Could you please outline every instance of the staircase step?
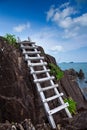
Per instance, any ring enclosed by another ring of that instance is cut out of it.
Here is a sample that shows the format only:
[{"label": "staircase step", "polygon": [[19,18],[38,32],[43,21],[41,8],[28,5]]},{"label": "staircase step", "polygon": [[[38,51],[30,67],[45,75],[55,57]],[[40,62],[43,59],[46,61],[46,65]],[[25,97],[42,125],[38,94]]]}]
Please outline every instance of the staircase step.
[{"label": "staircase step", "polygon": [[42,66],[47,65],[47,62],[42,62],[44,63],[28,63],[28,66],[33,66],[31,67],[38,66]]},{"label": "staircase step", "polygon": [[56,95],[48,98],[42,101],[45,102],[43,103],[51,101],[58,98],[58,97],[63,96],[63,93],[58,94],[60,95]]},{"label": "staircase step", "polygon": [[35,44],[35,42],[25,41],[21,42],[18,43],[20,44]]},{"label": "staircase step", "polygon": [[64,103],[64,104],[51,110],[49,111],[48,112],[49,115],[51,115],[65,108],[69,106],[69,104],[68,103]]},{"label": "staircase step", "polygon": [[42,82],[54,79],[56,77],[52,76],[50,77],[48,77],[39,79],[35,79],[34,82],[36,83],[40,82],[38,83]]},{"label": "staircase step", "polygon": [[40,92],[43,91],[45,91],[51,89],[59,87],[58,86],[58,84],[54,84],[53,86],[49,86],[47,87],[41,88]]},{"label": "staircase step", "polygon": [[30,42],[30,44],[35,44],[35,42]]},{"label": "staircase step", "polygon": [[28,57],[30,56],[26,57],[26,60],[41,60],[42,59],[43,61],[44,57]]},{"label": "staircase step", "polygon": [[24,49],[35,49],[39,47],[37,46],[33,46],[35,47],[27,45],[26,46],[22,44],[21,43],[21,48]]},{"label": "staircase step", "polygon": [[48,70],[44,70],[36,71],[31,71],[31,74],[38,74],[48,72],[50,72],[50,69],[46,69]]},{"label": "staircase step", "polygon": [[29,51],[23,50],[23,54],[40,54],[42,52],[38,51]]}]

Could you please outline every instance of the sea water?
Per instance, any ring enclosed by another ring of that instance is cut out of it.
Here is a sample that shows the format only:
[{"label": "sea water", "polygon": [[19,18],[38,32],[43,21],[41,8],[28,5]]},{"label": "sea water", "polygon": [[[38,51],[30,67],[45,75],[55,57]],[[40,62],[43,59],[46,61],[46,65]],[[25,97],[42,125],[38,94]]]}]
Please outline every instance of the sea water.
[{"label": "sea water", "polygon": [[79,72],[81,68],[83,72],[85,76],[86,77],[82,80],[78,79],[77,81],[82,92],[86,99],[87,99],[87,82],[86,84],[87,78],[87,62],[83,62],[75,63],[73,62],[67,63],[63,62],[65,63],[58,63],[58,66],[63,70],[67,70],[72,68],[76,71]]}]

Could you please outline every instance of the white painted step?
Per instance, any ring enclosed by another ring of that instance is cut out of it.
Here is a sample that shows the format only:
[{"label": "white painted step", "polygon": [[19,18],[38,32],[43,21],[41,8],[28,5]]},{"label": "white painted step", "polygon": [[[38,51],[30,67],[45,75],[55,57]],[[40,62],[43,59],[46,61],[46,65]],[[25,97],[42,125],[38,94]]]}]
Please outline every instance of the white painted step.
[{"label": "white painted step", "polygon": [[33,66],[31,67],[38,66],[42,66],[47,65],[47,62],[39,63],[29,63],[28,61],[28,66]]},{"label": "white painted step", "polygon": [[49,115],[51,115],[65,108],[69,106],[68,102],[66,103],[65,103],[62,105],[53,109],[49,111],[48,112]]},{"label": "white painted step", "polygon": [[48,77],[39,79],[35,79],[34,82],[36,83],[40,82],[38,83],[42,82],[54,79],[56,77],[52,76],[50,77]]},{"label": "white painted step", "polygon": [[45,91],[51,89],[59,87],[58,86],[58,84],[54,84],[54,85],[42,88],[41,88],[40,92]]},{"label": "white painted step", "polygon": [[42,101],[45,102],[43,103],[51,101],[58,98],[58,97],[63,96],[63,93],[58,94],[60,95],[56,95],[48,98]]},{"label": "white painted step", "polygon": [[35,49],[39,47],[37,46],[28,46],[30,45],[24,46],[26,45],[21,44],[21,48],[24,49]]},{"label": "white painted step", "polygon": [[50,72],[50,69],[48,69],[46,70],[35,71],[32,71],[29,73],[34,74],[38,74],[48,72]]},{"label": "white painted step", "polygon": [[43,60],[45,58],[43,57],[30,57],[28,56],[24,59],[29,60]]},{"label": "white painted step", "polygon": [[40,54],[42,52],[38,51],[29,51],[23,50],[23,54]]}]

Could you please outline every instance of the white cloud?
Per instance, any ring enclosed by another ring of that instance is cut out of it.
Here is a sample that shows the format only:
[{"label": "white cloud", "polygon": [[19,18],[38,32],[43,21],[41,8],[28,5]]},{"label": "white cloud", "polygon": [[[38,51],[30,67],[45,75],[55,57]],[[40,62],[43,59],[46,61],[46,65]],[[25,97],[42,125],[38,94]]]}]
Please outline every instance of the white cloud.
[{"label": "white cloud", "polygon": [[83,14],[80,16],[76,18],[74,18],[73,22],[80,25],[81,26],[87,26],[87,13]]},{"label": "white cloud", "polygon": [[[62,28],[62,33],[61,31],[59,32],[63,35],[60,36],[64,39],[67,39],[74,38],[80,35],[87,33],[87,14],[86,12],[82,14],[80,14],[80,12],[73,7],[69,5],[71,4],[69,3],[65,3],[61,5],[59,6],[61,7],[51,7],[48,11],[47,15],[48,21],[50,21],[56,24],[53,25],[58,25],[55,27],[59,27],[56,29],[61,30]],[[52,16],[51,14],[49,18],[49,14],[51,11],[52,9]]]},{"label": "white cloud", "polygon": [[58,52],[63,51],[63,47],[60,45],[56,45],[52,47],[51,50],[54,51],[60,51]]},{"label": "white cloud", "polygon": [[55,23],[59,26],[63,28],[67,28],[72,26],[73,22],[73,20],[71,16],[71,15],[75,15],[77,12],[73,7],[69,6],[68,7],[69,3],[66,3],[62,5],[58,8],[51,7],[47,13],[47,21],[51,21],[50,20]]},{"label": "white cloud", "polygon": [[47,12],[47,21],[49,21],[49,20],[54,14],[54,6],[51,6],[50,10]]},{"label": "white cloud", "polygon": [[71,15],[76,13],[76,11],[71,7],[66,7],[66,8],[62,10],[61,15],[63,19]]},{"label": "white cloud", "polygon": [[68,29],[65,29],[64,32],[63,38],[70,39],[68,38],[72,38],[72,39],[77,36],[78,36],[78,33],[80,29],[81,28],[77,26],[77,27],[70,29],[72,30]]},{"label": "white cloud", "polygon": [[70,28],[72,25],[72,21],[71,17],[66,17],[65,19],[60,21],[59,24],[60,27],[65,28],[63,29]]},{"label": "white cloud", "polygon": [[[56,13],[54,13],[53,17],[50,20],[57,24],[59,26],[63,28],[68,28],[71,27],[73,25],[73,20],[72,17],[69,16],[74,15],[77,12],[72,7],[68,7],[64,9],[62,11],[61,10],[57,10]],[[55,12],[55,11],[54,12]]]},{"label": "white cloud", "polygon": [[69,7],[69,2],[67,2],[65,3],[61,5],[60,4],[60,9],[63,8],[67,7],[68,5]]},{"label": "white cloud", "polygon": [[[42,28],[42,29],[38,31],[38,30],[33,32],[33,34],[29,37],[32,39],[40,46],[41,46],[45,49],[46,53],[49,53],[50,51],[54,53],[54,51],[62,51],[63,48],[59,45],[61,44],[58,45],[58,43],[59,43],[57,39],[58,39],[59,36],[60,38],[60,34],[55,28],[49,27],[51,28],[46,27],[44,28]],[[54,46],[56,46],[56,50],[55,47]]]},{"label": "white cloud", "polygon": [[53,17],[52,21],[57,22],[58,22],[61,17],[59,10],[58,13],[57,11]]},{"label": "white cloud", "polygon": [[[70,3],[66,3],[62,5],[58,8],[51,7],[47,13],[47,18],[48,20],[53,22],[57,24],[57,26],[58,26],[64,29],[68,28],[72,28],[77,26],[77,24],[82,27],[85,26],[87,26],[87,13],[85,13],[79,16],[77,15],[76,17],[75,14],[78,14],[78,11],[73,8],[75,7],[72,7],[68,4]],[[50,16],[48,15],[51,14]]]},{"label": "white cloud", "polygon": [[87,38],[86,33],[87,35],[87,31],[85,28],[86,32],[85,35],[82,31],[81,29],[81,33],[82,33],[80,36],[78,32],[80,32],[80,28],[81,27],[77,26],[74,28],[68,29],[64,29],[64,32],[60,30],[59,30],[56,28],[51,27],[49,28],[42,28],[38,33],[38,29],[37,31],[34,30],[32,35],[29,37],[39,45],[43,47],[45,49],[46,53],[50,53],[51,54],[55,52],[57,53],[58,52],[70,51],[75,49],[79,49],[78,48],[87,46]]},{"label": "white cloud", "polygon": [[20,24],[17,26],[13,27],[13,30],[16,32],[21,32],[28,28],[30,28],[30,23],[29,22],[25,24]]},{"label": "white cloud", "polygon": [[[35,36],[35,38],[40,39],[40,42],[41,40],[44,40],[46,41],[50,39],[52,40],[52,38],[54,38],[54,37],[58,37],[58,31],[51,27],[45,27],[39,30],[39,31],[37,30],[37,31],[34,36]],[[45,39],[46,39],[46,40]]]}]

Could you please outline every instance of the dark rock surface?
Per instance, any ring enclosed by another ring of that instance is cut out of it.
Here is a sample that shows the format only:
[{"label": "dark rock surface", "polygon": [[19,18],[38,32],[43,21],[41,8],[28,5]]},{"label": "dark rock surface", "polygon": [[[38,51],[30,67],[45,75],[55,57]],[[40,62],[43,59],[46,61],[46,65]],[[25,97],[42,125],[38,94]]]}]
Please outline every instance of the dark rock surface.
[{"label": "dark rock surface", "polygon": [[[41,121],[39,110],[41,102],[40,104],[39,101],[39,97],[37,93],[35,85],[32,81],[32,77],[29,72],[29,69],[28,69],[26,64],[22,57],[21,52],[19,49],[15,49],[14,47],[9,45],[1,38],[0,43],[0,78],[0,104],[2,104],[0,110],[0,116],[1,122],[5,121],[6,120],[15,121],[13,122],[18,121],[18,122],[23,120],[26,118],[31,118],[31,119],[34,123],[39,122],[40,119]],[[4,109],[4,116],[3,113],[3,107]],[[3,52],[1,49],[4,48]],[[14,103],[13,101],[14,99]],[[14,104],[15,102],[15,106]],[[43,110],[43,107],[42,108]]]},{"label": "dark rock surface", "polygon": [[80,70],[77,74],[79,78],[80,79],[84,79],[85,77],[85,76],[82,69],[80,69]]},{"label": "dark rock surface", "polygon": [[[47,130],[51,130],[50,126],[48,125],[48,121],[45,112],[35,85],[33,82],[33,78],[30,73],[30,71],[27,66],[26,62],[24,60],[20,49],[16,49],[16,48],[10,45],[6,42],[6,40],[1,37],[0,38],[0,122],[1,122],[0,126],[0,130],[7,130],[11,129],[12,122],[16,122],[20,124],[27,118],[27,119],[31,119],[31,121],[37,130],[42,130],[40,129]],[[84,111],[87,110],[87,102],[81,92],[76,81],[76,73],[74,70],[64,71],[64,77],[58,82],[59,86],[59,91],[64,93],[64,97],[71,97],[77,102],[77,106],[78,114],[73,119],[74,121],[77,116],[83,120],[85,119],[80,117],[82,116],[79,116],[79,113]],[[65,112],[60,112],[54,116],[55,120],[59,125],[58,127],[60,126],[61,130],[67,129],[68,130],[68,124],[66,120],[65,122],[65,124],[63,120],[63,116],[65,119],[66,115],[63,113]],[[56,64],[55,58],[44,53],[44,52],[43,48],[39,47],[39,51],[40,49],[43,55],[44,55],[45,59],[48,63],[52,63]],[[48,92],[45,94],[48,96],[52,95],[53,92],[50,91],[50,93]],[[51,104],[52,107],[56,106],[56,101],[52,103]],[[80,127],[74,126],[79,130],[80,130]],[[24,130],[32,130],[30,129],[24,128]],[[21,129],[17,128],[19,130],[23,130],[21,127]],[[7,121],[8,119],[9,123],[5,121]],[[43,84],[46,85],[47,85],[47,83]],[[65,126],[61,125],[64,123],[64,125]],[[85,114],[83,113],[82,113],[83,115]]]},{"label": "dark rock surface", "polygon": [[61,124],[60,130],[87,130],[87,111],[83,111],[85,112],[82,112],[78,114],[71,119],[67,120],[69,119],[64,119],[62,123]]},{"label": "dark rock surface", "polygon": [[78,111],[85,110],[87,109],[87,102],[84,97],[76,81],[77,75],[75,71],[76,70],[71,69],[69,70],[64,72],[64,76],[60,81],[60,86],[62,87],[59,87],[60,91],[62,91],[66,96],[67,98],[67,96],[70,97],[71,97],[76,101],[77,105],[77,109]]},{"label": "dark rock surface", "polygon": [[87,83],[87,80],[84,82]]}]

